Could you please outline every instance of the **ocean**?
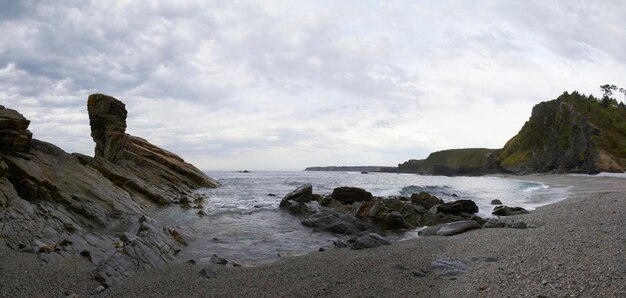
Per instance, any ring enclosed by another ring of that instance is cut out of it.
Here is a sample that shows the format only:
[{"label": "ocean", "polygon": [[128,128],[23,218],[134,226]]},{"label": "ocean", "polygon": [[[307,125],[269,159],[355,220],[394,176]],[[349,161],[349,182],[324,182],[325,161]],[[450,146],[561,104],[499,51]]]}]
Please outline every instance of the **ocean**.
[{"label": "ocean", "polygon": [[[180,261],[191,259],[206,263],[214,254],[245,266],[252,266],[279,260],[285,257],[305,254],[316,250],[339,238],[330,233],[316,231],[300,224],[300,219],[278,208],[279,203],[283,196],[302,184],[309,183],[313,185],[313,192],[321,195],[330,194],[335,187],[350,186],[363,188],[377,196],[409,196],[413,193],[425,191],[447,201],[462,199],[472,199],[479,207],[479,216],[491,217],[491,200],[499,198],[505,205],[523,207],[529,210],[564,199],[567,195],[568,187],[531,182],[499,177],[460,177],[426,176],[411,174],[379,173],[289,171],[281,172],[260,171],[251,173],[229,172],[206,172],[223,185],[219,188],[196,190],[208,197],[204,204],[205,216],[200,216],[197,209],[183,209],[177,206],[160,208],[151,211],[149,215],[169,226],[184,226],[192,228],[196,239],[179,256]],[[388,237],[394,241],[400,241],[417,237],[417,229]]]}]

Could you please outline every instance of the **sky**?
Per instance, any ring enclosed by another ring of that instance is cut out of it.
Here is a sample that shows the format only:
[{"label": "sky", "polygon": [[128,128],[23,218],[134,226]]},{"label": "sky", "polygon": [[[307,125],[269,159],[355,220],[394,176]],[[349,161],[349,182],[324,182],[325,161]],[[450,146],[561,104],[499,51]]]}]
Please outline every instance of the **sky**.
[{"label": "sky", "polygon": [[430,152],[454,148],[500,148],[523,126],[535,104],[558,97],[567,90],[600,96],[600,84],[611,83],[626,88],[626,4],[622,1],[362,1],[234,1],[168,1],[0,0],[0,104],[19,111],[31,121],[30,129],[35,138],[55,144],[66,151],[93,155],[95,145],[91,138],[86,103],[89,94],[105,93],[123,101],[128,111],[127,131],[175,153],[204,170],[301,170],[308,166],[347,165],[395,165],[409,159],[424,159]]}]

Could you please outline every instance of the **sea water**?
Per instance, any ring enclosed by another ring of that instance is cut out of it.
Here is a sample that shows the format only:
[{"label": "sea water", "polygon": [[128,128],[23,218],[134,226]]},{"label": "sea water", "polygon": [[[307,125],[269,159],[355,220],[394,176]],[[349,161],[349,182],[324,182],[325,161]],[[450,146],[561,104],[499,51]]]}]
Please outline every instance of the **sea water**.
[{"label": "sea water", "polygon": [[[307,171],[279,172],[260,171],[247,173],[235,172],[208,172],[207,174],[221,183],[220,187],[213,189],[201,189],[196,191],[207,196],[204,206],[205,216],[200,216],[197,209],[183,209],[177,206],[161,208],[152,211],[151,215],[166,225],[190,227],[194,232],[195,240],[181,253],[180,260],[193,259],[206,263],[214,254],[243,265],[256,265],[275,261],[285,257],[305,254],[326,246],[340,236],[303,226],[298,218],[278,208],[279,203],[283,196],[304,183],[312,184],[314,193],[323,195],[330,194],[334,188],[341,186],[359,187],[371,192],[375,196],[409,196],[413,193],[425,191],[447,201],[462,199],[471,199],[479,206],[479,216],[491,217],[492,199],[498,199],[506,205],[523,207],[529,210],[564,199],[569,188],[556,185],[549,185],[500,177],[460,177],[424,176],[412,174],[341,172],[311,172]],[[417,237],[416,231],[410,231],[390,236],[397,241]]]}]

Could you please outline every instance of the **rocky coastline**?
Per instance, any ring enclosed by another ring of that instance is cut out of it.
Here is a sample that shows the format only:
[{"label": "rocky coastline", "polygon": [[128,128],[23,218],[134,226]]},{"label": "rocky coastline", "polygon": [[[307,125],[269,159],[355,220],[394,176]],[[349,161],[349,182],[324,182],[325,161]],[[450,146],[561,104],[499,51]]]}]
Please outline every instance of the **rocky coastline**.
[{"label": "rocky coastline", "polygon": [[28,128],[30,121],[14,110],[0,106],[0,229],[0,238],[11,249],[34,254],[44,262],[81,256],[91,263],[90,275],[100,284],[100,291],[116,285],[135,272],[164,265],[174,260],[176,255],[194,236],[183,227],[162,227],[147,216],[145,210],[157,206],[181,203],[187,200],[195,188],[216,187],[218,183],[178,156],[151,144],[147,141],[125,133],[127,112],[122,102],[110,96],[95,94],[88,97],[87,103],[92,137],[96,144],[95,157],[78,154],[69,154],[54,145],[34,139]]},{"label": "rocky coastline", "polygon": [[398,234],[421,227],[428,227],[418,232],[422,236],[453,236],[473,229],[488,228],[526,228],[527,224],[522,221],[505,221],[501,217],[529,213],[525,209],[518,207],[507,207],[497,200],[491,203],[495,205],[493,212],[495,218],[484,219],[475,214],[480,210],[474,201],[465,199],[446,202],[426,192],[415,193],[410,196],[375,197],[369,192],[363,189],[354,187],[339,187],[334,189],[332,194],[324,196],[313,193],[312,184],[305,184],[288,193],[281,201],[279,207],[291,214],[299,217],[303,225],[322,231],[330,232],[339,235],[338,240],[334,242],[334,247],[357,249],[369,248],[392,244],[384,237],[389,234]]}]

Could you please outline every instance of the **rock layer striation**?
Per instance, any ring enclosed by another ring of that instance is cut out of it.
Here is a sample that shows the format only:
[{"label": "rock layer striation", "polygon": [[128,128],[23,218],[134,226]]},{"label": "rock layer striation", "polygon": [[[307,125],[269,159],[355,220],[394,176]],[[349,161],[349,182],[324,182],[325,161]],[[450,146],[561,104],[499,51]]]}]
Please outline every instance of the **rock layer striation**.
[{"label": "rock layer striation", "polygon": [[0,236],[7,245],[24,252],[35,253],[44,261],[79,253],[93,264],[94,279],[108,287],[121,283],[124,278],[136,271],[156,267],[172,261],[177,253],[192,239],[192,232],[182,227],[165,227],[146,216],[145,209],[164,204],[175,203],[195,189],[203,187],[214,187],[218,184],[199,170],[179,157],[144,140],[125,133],[127,112],[122,102],[106,95],[91,95],[88,101],[92,137],[96,143],[96,157],[67,153],[54,145],[34,139],[28,129],[29,121],[15,110],[0,107],[0,220]]}]

